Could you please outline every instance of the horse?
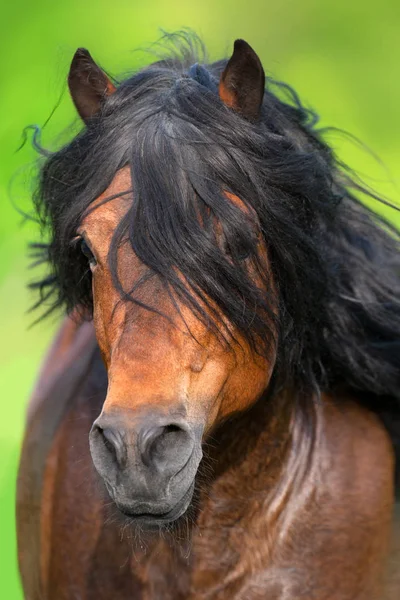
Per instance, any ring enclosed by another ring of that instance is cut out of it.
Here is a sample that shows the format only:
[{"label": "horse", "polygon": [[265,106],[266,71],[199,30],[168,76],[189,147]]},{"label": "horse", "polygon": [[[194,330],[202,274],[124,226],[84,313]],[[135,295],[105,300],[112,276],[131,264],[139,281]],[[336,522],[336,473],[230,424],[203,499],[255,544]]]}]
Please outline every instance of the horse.
[{"label": "horse", "polygon": [[185,33],[169,36],[165,54],[148,66],[118,80],[101,69],[85,48],[76,51],[68,75],[69,91],[84,128],[69,142],[52,153],[36,144],[43,156],[34,203],[37,217],[49,238],[32,246],[35,259],[48,267],[33,284],[46,315],[58,310],[65,316],[45,361],[29,407],[17,485],[17,524],[19,565],[25,596],[28,600],[258,600],[392,600],[399,597],[400,515],[395,503],[395,448],[400,400],[400,329],[399,232],[361,200],[378,198],[343,166],[325,141],[315,113],[305,108],[292,88],[266,75],[258,55],[245,40],[236,40],[230,59],[209,63],[197,38]]}]

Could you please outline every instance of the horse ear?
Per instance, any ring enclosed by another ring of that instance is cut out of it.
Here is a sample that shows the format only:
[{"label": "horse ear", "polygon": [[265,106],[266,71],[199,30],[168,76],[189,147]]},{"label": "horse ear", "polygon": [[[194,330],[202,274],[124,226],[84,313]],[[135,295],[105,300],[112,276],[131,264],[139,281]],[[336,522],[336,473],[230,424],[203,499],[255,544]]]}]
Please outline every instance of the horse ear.
[{"label": "horse ear", "polygon": [[112,94],[116,89],[112,82],[94,61],[88,51],[83,48],[79,48],[74,55],[71,65],[68,77],[68,83],[71,96],[77,110],[81,118],[86,122],[100,110],[102,104],[106,97]]},{"label": "horse ear", "polygon": [[234,51],[222,74],[219,85],[219,95],[222,101],[228,106],[238,112],[244,117],[250,120],[256,120],[259,116],[264,93],[265,81],[265,74],[260,59],[248,43],[243,40],[239,39],[234,42]]}]

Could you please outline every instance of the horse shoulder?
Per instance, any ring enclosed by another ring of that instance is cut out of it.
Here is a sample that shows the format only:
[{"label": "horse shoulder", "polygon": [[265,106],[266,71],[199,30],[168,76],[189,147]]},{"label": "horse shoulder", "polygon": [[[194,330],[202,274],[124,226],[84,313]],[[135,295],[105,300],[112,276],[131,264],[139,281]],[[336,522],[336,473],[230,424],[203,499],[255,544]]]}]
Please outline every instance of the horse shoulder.
[{"label": "horse shoulder", "polygon": [[304,512],[304,523],[308,521],[310,537],[308,542],[312,551],[312,566],[325,579],[318,584],[322,586],[319,598],[350,598],[360,600],[374,600],[381,598],[385,565],[388,558],[391,530],[394,493],[394,453],[388,433],[377,416],[352,399],[324,396],[320,431],[315,449],[314,468],[311,484],[314,488],[311,503]]},{"label": "horse shoulder", "polygon": [[320,458],[320,470],[327,492],[331,492],[333,498],[340,492],[351,501],[353,507],[359,509],[362,514],[378,517],[392,507],[394,491],[394,453],[390,438],[379,417],[352,399],[341,399],[325,396],[323,400],[324,404],[322,427],[319,446]]},{"label": "horse shoulder", "polygon": [[[382,546],[382,551],[387,557],[384,573],[382,595],[378,596],[379,600],[397,600],[400,596],[400,503],[399,498],[394,504],[394,453],[392,443],[380,419],[373,414],[357,405],[351,405],[344,410],[350,410],[350,418],[346,420],[345,429],[350,428],[345,443],[349,448],[348,457],[351,452],[351,445],[355,450],[355,460],[350,462],[346,469],[340,469],[345,477],[353,478],[356,484],[355,510],[357,509],[360,516],[359,535],[363,534],[362,520],[364,519],[368,526],[375,529],[376,533],[370,544],[372,553],[374,544]],[[337,408],[340,412],[340,420],[343,418],[343,411]],[[339,420],[334,428],[341,426]]]},{"label": "horse shoulder", "polygon": [[[395,596],[383,596],[385,566],[388,560],[393,506],[394,455],[389,435],[378,417],[353,400],[325,395],[317,406],[314,441],[298,448],[297,464],[306,466],[297,481],[289,473],[288,480],[292,488],[284,502],[272,550],[266,544],[269,554],[267,561],[269,566],[261,578],[262,582],[271,581],[279,590],[273,598],[287,598],[325,600],[394,600]],[[270,519],[267,509],[265,519]]]},{"label": "horse shoulder", "polygon": [[25,591],[33,598],[42,596],[40,574],[43,550],[39,539],[46,539],[43,528],[49,526],[49,521],[42,517],[50,511],[43,499],[43,488],[48,482],[48,474],[53,472],[51,450],[60,424],[67,410],[75,389],[90,367],[90,361],[96,345],[92,323],[79,324],[70,318],[65,318],[45,359],[36,385],[28,405],[26,430],[22,447],[17,485],[17,530],[19,554],[19,564]]}]

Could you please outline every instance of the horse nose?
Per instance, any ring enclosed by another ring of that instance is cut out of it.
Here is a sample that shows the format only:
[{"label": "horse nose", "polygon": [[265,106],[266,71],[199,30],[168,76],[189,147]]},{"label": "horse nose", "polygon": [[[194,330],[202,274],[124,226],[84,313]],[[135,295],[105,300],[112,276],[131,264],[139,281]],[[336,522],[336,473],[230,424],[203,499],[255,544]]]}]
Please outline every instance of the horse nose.
[{"label": "horse nose", "polygon": [[115,479],[119,471],[129,469],[133,474],[156,474],[164,478],[173,476],[185,465],[192,455],[194,444],[194,438],[191,434],[188,426],[183,422],[165,422],[165,417],[150,416],[130,425],[122,424],[118,418],[115,419],[102,415],[95,422],[90,433],[90,444],[93,460],[98,471],[102,474],[106,474],[108,479]]},{"label": "horse nose", "polygon": [[127,455],[127,448],[124,440],[123,431],[122,431],[115,427],[105,427],[103,430],[101,427],[97,426],[99,436],[102,440],[105,450],[108,451],[113,460],[121,467],[125,466]]},{"label": "horse nose", "polygon": [[138,447],[141,459],[144,465],[149,468],[155,468],[157,471],[172,475],[176,473],[187,461],[190,457],[193,450],[194,441],[188,429],[184,424],[171,423],[164,425],[145,425],[140,429],[138,437]]}]

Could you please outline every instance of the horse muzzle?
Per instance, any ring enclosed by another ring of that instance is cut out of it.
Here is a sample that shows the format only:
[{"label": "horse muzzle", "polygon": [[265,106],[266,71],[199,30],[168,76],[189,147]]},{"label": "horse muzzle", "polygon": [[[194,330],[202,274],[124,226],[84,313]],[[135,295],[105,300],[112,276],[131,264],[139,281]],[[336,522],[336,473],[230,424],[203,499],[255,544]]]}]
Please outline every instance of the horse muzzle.
[{"label": "horse muzzle", "polygon": [[109,494],[121,512],[143,522],[163,524],[176,520],[186,511],[192,498],[196,473],[202,457],[201,442],[203,427],[188,424],[182,417],[172,419],[166,415],[143,409],[140,413],[133,411],[128,414],[121,412],[109,415],[104,413],[94,422],[89,437],[92,459],[96,469],[104,481]]}]

